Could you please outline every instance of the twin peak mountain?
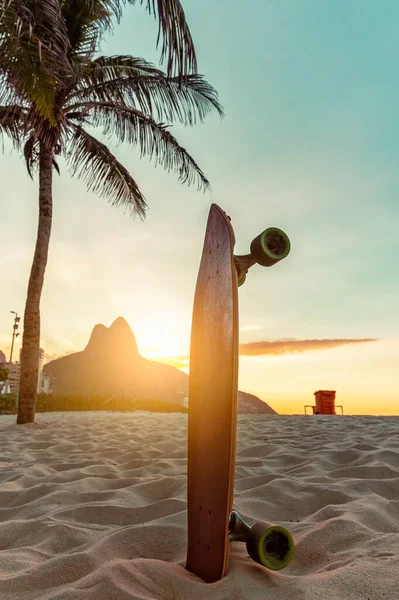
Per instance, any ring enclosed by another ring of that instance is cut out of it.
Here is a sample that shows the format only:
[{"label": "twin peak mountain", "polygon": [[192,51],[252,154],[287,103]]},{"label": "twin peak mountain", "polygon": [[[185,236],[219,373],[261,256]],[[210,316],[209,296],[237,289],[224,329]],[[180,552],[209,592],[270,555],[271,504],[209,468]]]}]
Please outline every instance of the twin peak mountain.
[{"label": "twin peak mountain", "polygon": [[[56,393],[121,396],[136,398],[143,400],[156,400],[181,404],[188,393],[188,375],[175,367],[147,359],[140,355],[134,334],[124,317],[118,317],[109,328],[101,324],[95,325],[86,348],[82,351],[65,356],[47,363],[44,368],[44,373],[55,378]],[[242,413],[263,413],[276,414],[272,408],[255,396],[239,391],[238,411]]]}]

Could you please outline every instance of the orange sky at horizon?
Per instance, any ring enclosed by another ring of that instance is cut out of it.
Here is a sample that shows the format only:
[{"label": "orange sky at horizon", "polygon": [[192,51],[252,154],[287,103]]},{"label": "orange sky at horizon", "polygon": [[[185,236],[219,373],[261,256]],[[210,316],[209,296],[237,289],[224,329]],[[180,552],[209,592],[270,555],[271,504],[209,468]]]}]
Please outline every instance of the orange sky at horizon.
[{"label": "orange sky at horizon", "polygon": [[[239,384],[240,390],[256,395],[266,402],[280,414],[303,414],[305,404],[314,404],[314,392],[320,389],[336,390],[336,405],[343,405],[344,414],[385,415],[399,415],[399,390],[395,389],[396,382],[394,373],[399,360],[399,340],[377,340],[376,341],[344,345],[329,349],[289,353],[282,355],[240,356]],[[152,348],[141,352],[148,358],[175,366],[188,373],[189,355],[181,355],[174,357],[156,354]]]},{"label": "orange sky at horizon", "polygon": [[[314,392],[320,389],[336,390],[336,405],[343,405],[345,414],[392,415],[399,414],[399,394],[395,375],[399,358],[399,340],[380,340],[359,342],[355,340],[292,340],[275,340],[251,343],[265,345],[267,354],[247,356],[240,352],[239,373],[239,389],[257,396],[266,402],[280,414],[303,414],[305,404],[314,404]],[[141,354],[146,358],[174,366],[189,373],[189,326],[183,327],[179,335],[171,336],[172,328],[166,325],[157,329],[159,344],[155,347],[157,337],[155,328],[146,335],[141,327],[133,327]],[[80,345],[70,343],[70,348],[62,353],[48,354],[46,362],[63,355],[82,350],[88,341],[89,331]],[[250,327],[242,326],[241,338],[245,336],[245,345],[240,348],[245,352]],[[275,346],[284,342],[288,347],[283,355]],[[13,360],[18,359],[20,345],[17,341]],[[8,360],[9,347],[6,343],[2,348]],[[48,350],[49,345],[43,344]]]},{"label": "orange sky at horizon", "polygon": [[[260,333],[255,325],[243,324],[240,328],[239,390],[254,394],[266,402],[280,414],[303,414],[305,404],[314,404],[314,392],[320,389],[336,389],[336,404],[344,406],[344,414],[392,415],[399,414],[399,393],[396,374],[399,361],[399,340],[389,339],[366,341],[351,339],[310,339],[306,340],[294,339],[270,340],[261,342],[253,340],[254,334],[259,338]],[[190,319],[181,319],[179,329],[168,314],[153,314],[154,320],[152,327],[142,320],[134,324],[128,321],[136,337],[140,353],[146,358],[175,366],[188,374],[189,359]],[[50,338],[43,337],[42,344],[46,351],[46,362],[64,355],[83,350],[89,340],[90,330],[82,333],[75,342],[59,337],[57,347],[53,347]],[[7,336],[0,336],[0,347],[9,357],[9,345]],[[260,355],[246,356],[249,347],[260,347]],[[20,342],[19,338],[15,346],[14,361],[18,359]],[[64,352],[60,349],[63,340]]]}]

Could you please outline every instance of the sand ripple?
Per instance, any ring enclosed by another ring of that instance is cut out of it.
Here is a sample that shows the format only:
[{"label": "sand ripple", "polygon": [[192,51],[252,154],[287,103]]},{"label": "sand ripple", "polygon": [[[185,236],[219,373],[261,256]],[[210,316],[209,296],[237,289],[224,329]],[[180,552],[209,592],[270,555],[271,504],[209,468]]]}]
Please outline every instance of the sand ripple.
[{"label": "sand ripple", "polygon": [[229,573],[223,581],[208,586],[184,569],[186,542],[186,456],[187,416],[182,414],[64,413],[38,415],[36,424],[16,427],[13,416],[0,416],[0,600],[210,600],[320,600],[399,600],[399,417],[322,417],[240,415],[239,422],[236,475],[235,508],[251,523],[261,519],[284,525],[292,531],[297,550],[290,566],[279,573],[267,571],[249,559],[244,544],[233,543]]}]

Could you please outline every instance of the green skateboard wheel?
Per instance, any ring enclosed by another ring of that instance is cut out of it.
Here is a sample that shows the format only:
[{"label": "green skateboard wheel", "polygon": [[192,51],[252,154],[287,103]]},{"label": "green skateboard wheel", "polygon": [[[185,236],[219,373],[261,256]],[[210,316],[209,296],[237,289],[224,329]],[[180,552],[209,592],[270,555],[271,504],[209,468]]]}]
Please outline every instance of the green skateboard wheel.
[{"label": "green skateboard wheel", "polygon": [[289,254],[291,245],[288,237],[280,228],[272,227],[267,229],[257,236],[251,243],[250,250],[257,263],[263,266],[271,266],[283,259]]},{"label": "green skateboard wheel", "polygon": [[238,287],[242,286],[244,283],[246,279],[246,275],[245,273],[241,275],[238,279]]},{"label": "green skateboard wheel", "polygon": [[282,527],[262,522],[257,522],[251,527],[246,523],[236,511],[231,511],[229,518],[229,537],[230,541],[245,542],[249,556],[255,561],[271,570],[280,570],[286,567],[292,559],[294,552],[294,541],[289,531]]},{"label": "green skateboard wheel", "polygon": [[294,543],[290,532],[284,528],[279,526],[270,526],[262,522],[258,522],[250,528],[246,543],[248,553],[254,561],[272,570],[280,570],[286,567],[292,559],[294,552]]}]

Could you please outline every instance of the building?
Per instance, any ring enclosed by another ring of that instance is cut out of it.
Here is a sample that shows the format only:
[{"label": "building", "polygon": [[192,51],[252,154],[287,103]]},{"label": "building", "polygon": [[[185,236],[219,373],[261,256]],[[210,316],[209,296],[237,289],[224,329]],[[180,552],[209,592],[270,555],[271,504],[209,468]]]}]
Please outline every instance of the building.
[{"label": "building", "polygon": [[44,351],[41,347],[39,350],[38,363],[38,376],[37,393],[41,393],[42,384],[43,370],[44,355]]},{"label": "building", "polygon": [[20,363],[9,363],[5,362],[3,366],[7,368],[9,372],[8,378],[6,384],[7,388],[7,392],[2,392],[5,393],[18,394],[19,387],[20,371]]},{"label": "building", "polygon": [[[9,393],[8,390],[8,384],[4,383],[6,382],[0,379],[0,394],[4,394]],[[1,350],[0,353],[0,366],[5,366],[6,360],[6,358],[3,352]]]},{"label": "building", "polygon": [[38,386],[38,393],[50,394],[54,393],[55,387],[55,378],[51,376],[45,375],[42,372],[42,375],[40,379],[40,389]]},{"label": "building", "polygon": [[[39,351],[38,362],[38,378],[37,393],[53,393],[54,383],[53,378],[43,375],[44,350],[40,347]],[[18,394],[19,390],[20,370],[20,362],[12,363],[3,361],[3,366],[9,370],[9,374],[7,382],[7,386],[2,386],[9,391],[2,393],[7,393]],[[3,355],[5,354],[0,353],[0,363]]]},{"label": "building", "polygon": [[[0,380],[0,395],[10,394],[10,387],[8,381],[4,380]],[[0,366],[7,368],[6,358],[4,353],[0,350]]]}]

